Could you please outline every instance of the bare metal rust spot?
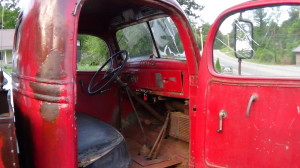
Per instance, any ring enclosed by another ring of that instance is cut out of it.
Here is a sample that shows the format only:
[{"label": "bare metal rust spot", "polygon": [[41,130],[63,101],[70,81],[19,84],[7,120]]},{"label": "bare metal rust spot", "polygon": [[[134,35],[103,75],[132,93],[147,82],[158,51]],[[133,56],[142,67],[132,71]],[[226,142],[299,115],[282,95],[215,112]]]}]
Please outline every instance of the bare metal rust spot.
[{"label": "bare metal rust spot", "polygon": [[37,94],[46,95],[56,97],[60,96],[60,92],[59,87],[60,86],[52,84],[50,85],[51,84],[47,84],[31,82],[30,85],[36,95]]},{"label": "bare metal rust spot", "polygon": [[50,122],[54,121],[57,117],[58,116],[59,108],[57,103],[51,103],[45,102],[41,105],[40,110],[40,112],[43,119],[45,119],[45,120]]},{"label": "bare metal rust spot", "polygon": [[56,50],[52,50],[49,55],[48,54],[45,60],[41,66],[38,73],[37,72],[37,77],[45,78],[54,80],[58,80],[66,76],[65,72],[63,70],[62,63],[64,59],[64,55],[60,52]]}]

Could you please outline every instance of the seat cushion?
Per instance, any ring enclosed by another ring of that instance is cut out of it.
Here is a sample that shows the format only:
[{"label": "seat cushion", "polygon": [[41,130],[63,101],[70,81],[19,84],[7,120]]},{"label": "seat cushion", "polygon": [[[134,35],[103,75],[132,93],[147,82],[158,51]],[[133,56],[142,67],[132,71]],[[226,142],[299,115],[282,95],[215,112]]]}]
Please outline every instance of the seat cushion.
[{"label": "seat cushion", "polygon": [[[96,167],[114,167],[119,168],[127,167],[130,163],[130,157],[128,153],[124,138],[116,129],[109,125],[95,118],[85,114],[81,113],[76,113],[77,121],[76,119],[78,130],[78,162],[80,167],[90,167],[88,168]],[[118,163],[121,160],[123,160],[122,164],[118,166],[114,166],[108,165],[113,163],[116,158]]]}]

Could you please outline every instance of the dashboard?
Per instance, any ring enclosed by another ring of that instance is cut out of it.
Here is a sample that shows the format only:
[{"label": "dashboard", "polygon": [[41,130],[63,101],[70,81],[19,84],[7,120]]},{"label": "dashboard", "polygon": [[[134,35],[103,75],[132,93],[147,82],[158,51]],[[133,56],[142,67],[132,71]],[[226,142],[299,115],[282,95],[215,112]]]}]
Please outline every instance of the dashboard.
[{"label": "dashboard", "polygon": [[160,59],[148,58],[150,59],[132,60],[129,59],[122,73],[122,79],[128,83],[130,88],[134,90],[162,96],[174,97],[183,98],[188,98],[189,89],[188,84],[189,82],[187,65],[185,61],[172,59]]}]

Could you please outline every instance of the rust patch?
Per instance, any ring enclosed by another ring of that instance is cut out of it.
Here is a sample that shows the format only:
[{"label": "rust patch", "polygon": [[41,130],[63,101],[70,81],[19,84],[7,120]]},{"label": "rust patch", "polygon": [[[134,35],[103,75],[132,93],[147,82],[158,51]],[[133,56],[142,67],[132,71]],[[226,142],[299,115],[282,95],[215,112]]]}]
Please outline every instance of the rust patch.
[{"label": "rust patch", "polygon": [[62,78],[62,77],[66,77],[66,73],[63,70],[62,63],[64,59],[65,56],[60,52],[56,50],[52,50],[49,55],[48,54],[44,62],[41,66],[38,73],[37,72],[37,77],[45,78],[54,80],[58,80]]},{"label": "rust patch", "polygon": [[52,122],[57,118],[59,110],[58,104],[56,103],[48,103],[46,102],[42,104],[40,108],[40,111],[42,118],[46,120],[47,121]]},{"label": "rust patch", "polygon": [[14,125],[13,118],[1,118],[0,123],[0,156],[1,162],[0,167],[3,166],[1,167],[7,168],[14,167],[18,168],[19,167],[16,145],[15,147],[16,141],[15,135],[14,133],[15,129]]},{"label": "rust patch", "polygon": [[35,94],[38,94],[50,96],[58,97],[60,96],[60,92],[59,87],[58,85],[52,85],[40,83],[37,83],[31,82],[30,85],[33,90]]}]

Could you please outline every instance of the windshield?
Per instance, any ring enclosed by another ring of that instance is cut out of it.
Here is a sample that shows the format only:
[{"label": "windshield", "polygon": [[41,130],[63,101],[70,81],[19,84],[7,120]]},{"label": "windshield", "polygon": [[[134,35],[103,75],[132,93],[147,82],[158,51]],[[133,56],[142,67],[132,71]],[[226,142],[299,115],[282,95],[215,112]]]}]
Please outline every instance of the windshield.
[{"label": "windshield", "polygon": [[117,38],[120,49],[124,49],[128,51],[130,58],[149,58],[149,56],[153,56],[159,58],[164,58],[181,59],[185,60],[185,55],[178,31],[173,21],[168,17],[164,17],[166,18],[162,18],[151,20],[151,21],[139,24],[122,29],[117,32]]}]

